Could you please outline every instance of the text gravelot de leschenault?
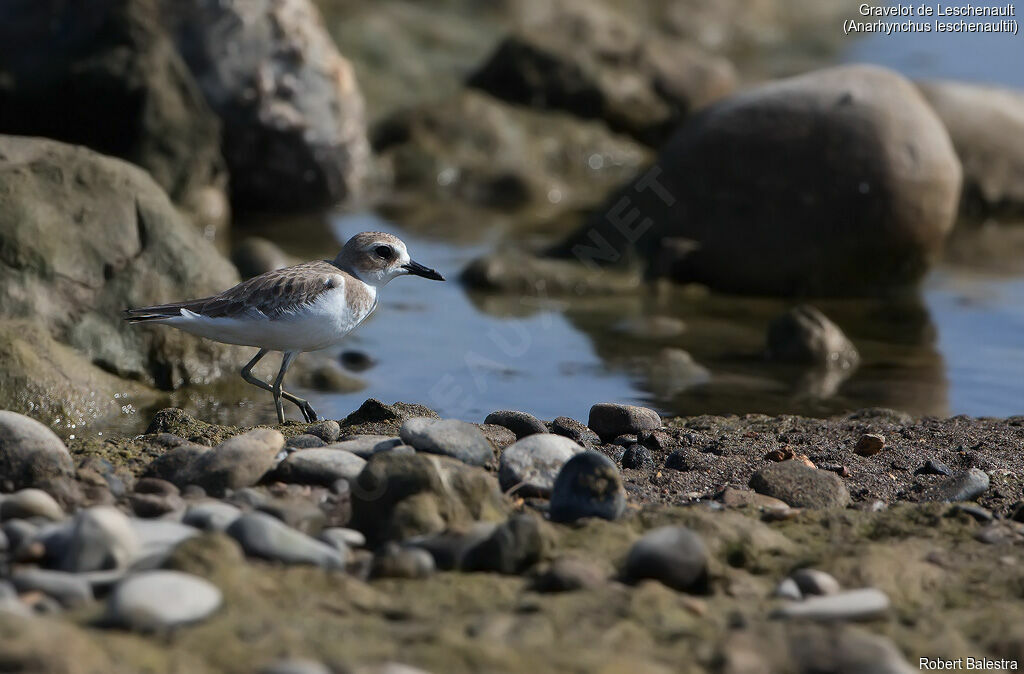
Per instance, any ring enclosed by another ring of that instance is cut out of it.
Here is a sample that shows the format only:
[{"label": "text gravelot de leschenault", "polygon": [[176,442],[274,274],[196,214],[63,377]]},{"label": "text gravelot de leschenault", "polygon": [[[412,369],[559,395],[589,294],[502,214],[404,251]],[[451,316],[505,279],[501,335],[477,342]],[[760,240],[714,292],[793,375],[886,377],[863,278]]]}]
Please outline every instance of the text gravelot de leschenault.
[{"label": "text gravelot de leschenault", "polygon": [[1014,3],[987,6],[977,5],[951,5],[939,3],[900,3],[884,6],[877,6],[863,2],[858,8],[859,15],[869,20],[847,19],[843,24],[844,34],[871,33],[998,33],[1009,33],[1017,36],[1019,27]]}]

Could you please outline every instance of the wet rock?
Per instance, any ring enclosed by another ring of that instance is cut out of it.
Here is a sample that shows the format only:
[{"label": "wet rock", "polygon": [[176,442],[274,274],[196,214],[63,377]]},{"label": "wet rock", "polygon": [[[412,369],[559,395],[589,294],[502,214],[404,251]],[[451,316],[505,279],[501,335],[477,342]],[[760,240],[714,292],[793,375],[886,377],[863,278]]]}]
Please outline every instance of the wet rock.
[{"label": "wet rock", "polygon": [[591,407],[588,425],[599,437],[609,439],[624,434],[635,434],[639,432],[662,427],[662,420],[656,411],[639,406],[610,403],[599,403]]},{"label": "wet rock", "polygon": [[307,564],[330,568],[344,568],[345,559],[337,548],[317,540],[288,526],[273,516],[264,513],[252,512],[242,515],[228,526],[226,533],[238,542],[247,555],[273,561],[278,561],[287,564]]},{"label": "wet rock", "polygon": [[1013,545],[1024,542],[1024,526],[1012,521],[996,521],[988,524],[974,534],[974,539],[984,544],[991,545]]},{"label": "wet rock", "polygon": [[258,674],[332,674],[332,672],[328,667],[321,663],[311,660],[296,658],[289,658],[276,661],[260,669]]},{"label": "wet rock", "polygon": [[479,429],[472,424],[454,419],[437,420],[426,418],[413,418],[403,423],[399,432],[401,439],[418,451],[449,456],[470,465],[481,466],[489,462],[493,457],[492,447]]},{"label": "wet rock", "polygon": [[389,451],[402,444],[401,438],[382,435],[360,435],[348,437],[341,441],[329,445],[328,449],[342,450],[350,452],[364,459],[369,459],[374,453]]},{"label": "wet rock", "polygon": [[[145,169],[174,200],[199,216],[209,209],[198,208],[208,198],[223,204],[212,220],[201,224],[224,225],[227,221],[223,193],[227,177],[220,151],[220,127],[160,24],[155,8],[157,3],[115,0],[91,7],[57,4],[29,3],[22,5],[5,5],[0,12],[0,55],[3,73],[0,79],[0,133],[53,138],[125,159]],[[67,110],[76,110],[75,116],[62,113]],[[46,53],[46,59],[31,56]]]},{"label": "wet rock", "polygon": [[320,448],[318,449],[305,449],[291,453],[279,464],[275,472],[275,479],[285,482],[330,486],[340,479],[353,481],[366,465],[366,460],[353,453],[338,449]]},{"label": "wet rock", "polygon": [[277,454],[284,446],[284,438],[279,431],[271,429],[255,429],[226,440],[211,451],[198,454],[173,481],[180,486],[187,484],[197,484],[213,496],[223,495],[227,489],[237,489],[254,485],[274,466]]},{"label": "wet rock", "polygon": [[359,195],[368,160],[363,104],[351,66],[338,52],[315,5],[307,0],[257,1],[238,4],[194,2],[162,2],[163,19],[207,100],[223,122],[223,152],[230,172],[233,199],[250,207],[305,209],[329,205]]},{"label": "wet rock", "polygon": [[551,432],[560,435],[567,437],[584,447],[601,443],[597,434],[585,425],[580,422],[568,417],[561,416],[554,419],[551,424]]},{"label": "wet rock", "polygon": [[326,443],[320,438],[311,434],[301,434],[286,438],[285,444],[289,449],[300,450],[325,447]]},{"label": "wet rock", "polygon": [[847,369],[854,368],[859,361],[859,353],[842,331],[820,311],[810,305],[802,305],[792,309],[773,321],[769,327],[767,336],[766,353],[770,359],[826,368]]},{"label": "wet rock", "polygon": [[65,608],[76,608],[92,602],[94,598],[92,586],[88,581],[79,574],[29,567],[16,569],[11,575],[11,582],[20,593],[39,591],[55,599]]},{"label": "wet rock", "polygon": [[703,541],[696,533],[684,527],[667,526],[651,530],[631,547],[626,559],[623,574],[629,580],[655,579],[672,588],[680,591],[701,592],[707,588],[708,553]]},{"label": "wet rock", "polygon": [[219,589],[211,583],[199,577],[177,571],[162,570],[144,572],[130,576],[115,587],[108,601],[106,618],[109,623],[128,629],[143,632],[159,631],[203,620],[208,617],[219,608],[222,602],[222,595]]},{"label": "wet rock", "polygon": [[617,519],[624,513],[626,506],[625,492],[621,478],[615,465],[610,459],[595,451],[586,451],[576,455],[565,464],[556,478],[551,497],[549,514],[553,521],[567,523],[586,517],[595,517],[611,520]]},{"label": "wet rock", "polygon": [[[625,244],[624,228],[641,258],[655,263],[669,240],[686,239],[696,244],[685,254],[651,271],[684,283],[700,283],[718,290],[765,295],[857,295],[918,281],[939,252],[956,216],[961,180],[960,165],[943,124],[913,85],[894,72],[872,66],[850,65],[820,70],[756,86],[714,104],[684,124],[662,149],[657,164],[616,193],[555,251],[560,257],[580,258],[605,267],[622,261],[623,256],[607,254]],[[908,152],[916,158],[909,171],[904,163]],[[651,223],[638,234],[638,223]],[[863,273],[868,260],[872,273]]]},{"label": "wet rock", "polygon": [[563,110],[579,116],[604,120],[612,129],[631,135],[646,143],[658,144],[694,110],[732,91],[737,80],[731,64],[686,42],[664,39],[656,33],[644,33],[634,24],[604,5],[593,5],[581,12],[571,5],[558,5],[547,23],[504,38],[487,61],[469,79],[469,84],[511,102],[541,108]]},{"label": "wet rock", "polygon": [[48,554],[57,559],[57,568],[65,571],[82,572],[126,567],[141,553],[142,543],[129,518],[111,506],[96,506],[77,512],[72,520],[66,541],[54,541],[60,548],[51,552],[48,548]]},{"label": "wet rock", "polygon": [[[0,181],[7,187],[0,196],[0,245],[23,264],[0,263],[0,406],[26,413],[32,401],[31,415],[67,426],[121,413],[126,400],[137,407],[156,397],[149,386],[171,389],[190,383],[208,382],[237,367],[238,349],[176,331],[156,330],[128,325],[122,318],[123,309],[151,304],[164,298],[211,295],[238,281],[234,267],[186,220],[144,170],[82,148],[41,139],[2,136],[0,140]],[[53,265],[62,270],[59,278],[52,276]]]},{"label": "wet rock", "polygon": [[919,468],[914,472],[917,474],[933,474],[949,476],[954,472],[945,464],[938,461],[929,459]]},{"label": "wet rock", "polygon": [[882,616],[888,611],[890,603],[886,594],[873,588],[843,591],[835,594],[807,598],[800,602],[787,603],[773,611],[773,617],[788,619],[801,619],[825,622],[832,621],[847,621],[866,620]]},{"label": "wet rock", "polygon": [[447,529],[466,529],[477,521],[496,521],[504,518],[507,505],[494,478],[485,471],[446,457],[420,453],[408,455],[385,452],[373,456],[352,486],[352,527],[362,532],[371,544],[392,540],[402,540],[418,535],[438,533]]},{"label": "wet rock", "polygon": [[549,497],[559,472],[567,461],[585,449],[568,438],[549,433],[527,436],[503,450],[500,458],[498,475],[500,487],[506,491],[515,490],[516,495]]},{"label": "wet rock", "polygon": [[233,246],[231,250],[231,260],[238,270],[240,276],[244,279],[251,278],[270,271],[290,266],[293,262],[275,243],[260,237],[245,237]]},{"label": "wet rock", "polygon": [[962,164],[964,175],[964,204],[969,211],[985,214],[992,213],[1020,214],[1024,212],[1024,116],[1024,93],[994,86],[948,81],[918,82],[918,87],[945,125]]},{"label": "wet rock", "polygon": [[796,460],[790,460],[771,465],[756,472],[750,480],[750,486],[759,493],[779,499],[792,507],[818,509],[841,508],[846,507],[851,501],[849,493],[839,477],[833,473],[809,467]]},{"label": "wet rock", "polygon": [[621,458],[621,464],[624,469],[647,469],[652,468],[655,464],[653,456],[650,450],[643,446],[639,445],[633,445],[626,449]]},{"label": "wet rock", "polygon": [[803,596],[813,596],[832,595],[842,591],[839,583],[834,577],[827,573],[816,569],[804,568],[793,572],[790,577],[796,584]]},{"label": "wet rock", "polygon": [[597,587],[605,583],[608,578],[608,573],[593,561],[574,557],[559,557],[546,567],[538,572],[531,581],[531,589],[538,592],[549,593],[566,592]]},{"label": "wet rock", "polygon": [[541,559],[545,545],[541,522],[534,514],[522,514],[514,516],[496,528],[489,537],[466,551],[461,567],[464,571],[489,571],[507,574],[515,574],[520,573],[537,563]]},{"label": "wet rock", "polygon": [[339,361],[344,368],[352,372],[363,372],[370,369],[376,365],[376,360],[371,356],[365,352],[353,350],[345,350],[339,356]]},{"label": "wet rock", "polygon": [[921,499],[927,501],[942,501],[946,502],[969,501],[973,500],[988,490],[990,485],[990,479],[987,473],[975,468],[955,473],[950,476],[927,491]]},{"label": "wet rock", "polygon": [[[64,513],[59,504],[47,493],[41,490],[29,488],[20,490],[12,494],[0,497],[0,520],[15,519],[23,519],[38,517],[54,521],[58,521],[64,519]],[[4,451],[0,447],[0,452]]]},{"label": "wet rock", "polygon": [[885,446],[886,440],[884,436],[879,434],[864,434],[858,440],[854,449],[855,453],[862,456],[871,456],[880,452]]},{"label": "wet rock", "polygon": [[206,500],[190,504],[187,509],[183,518],[183,523],[203,531],[223,532],[243,513],[240,509],[230,504],[214,500]]},{"label": "wet rock", "polygon": [[57,435],[46,426],[33,419],[11,411],[0,411],[0,480],[8,490],[45,485],[49,482],[72,475],[73,463],[66,447]]},{"label": "wet rock", "polygon": [[425,550],[415,547],[403,547],[393,542],[384,546],[374,557],[371,569],[371,577],[378,578],[397,578],[416,579],[425,578],[435,573],[435,565],[433,557]]},{"label": "wet rock", "polygon": [[485,420],[485,424],[493,424],[505,427],[514,433],[518,441],[530,435],[548,433],[548,429],[542,422],[532,415],[525,412],[509,410],[502,410],[488,414]]}]

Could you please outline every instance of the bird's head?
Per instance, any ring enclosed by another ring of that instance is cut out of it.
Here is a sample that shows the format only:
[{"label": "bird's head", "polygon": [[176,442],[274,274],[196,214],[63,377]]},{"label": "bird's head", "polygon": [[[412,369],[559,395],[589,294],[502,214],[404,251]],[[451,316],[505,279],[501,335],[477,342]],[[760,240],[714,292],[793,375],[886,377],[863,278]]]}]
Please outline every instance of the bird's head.
[{"label": "bird's head", "polygon": [[411,260],[404,242],[392,235],[379,232],[364,232],[354,236],[348,240],[335,260],[335,265],[355,276],[365,283],[375,286],[383,286],[395,277],[410,274],[434,280],[445,280],[443,276],[436,271]]}]

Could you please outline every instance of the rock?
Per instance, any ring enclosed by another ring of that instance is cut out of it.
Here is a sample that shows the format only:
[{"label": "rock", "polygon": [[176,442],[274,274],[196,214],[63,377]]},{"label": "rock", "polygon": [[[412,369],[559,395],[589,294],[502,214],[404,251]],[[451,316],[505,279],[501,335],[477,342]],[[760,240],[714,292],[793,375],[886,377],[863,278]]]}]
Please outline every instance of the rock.
[{"label": "rock", "polygon": [[646,534],[629,549],[623,572],[625,577],[631,580],[654,579],[678,591],[703,592],[707,586],[708,553],[702,539],[694,532],[682,526],[666,526],[652,530]]},{"label": "rock", "polygon": [[799,587],[794,579],[788,576],[777,586],[773,596],[783,599],[798,601],[804,598]]},{"label": "rock", "polygon": [[960,501],[972,501],[989,489],[990,479],[987,473],[975,468],[955,473],[933,487],[923,495],[922,500],[929,501],[955,502]]},{"label": "rock", "polygon": [[421,548],[429,552],[434,560],[436,567],[441,570],[455,570],[462,569],[464,560],[469,551],[492,536],[499,525],[492,522],[477,522],[464,529],[450,530],[436,534],[430,534],[406,539],[405,545]]},{"label": "rock", "polygon": [[178,488],[168,481],[150,477],[144,477],[136,483],[134,493],[129,496],[129,502],[134,513],[140,517],[159,517],[169,513],[184,511],[185,503],[181,496]]},{"label": "rock", "polygon": [[66,428],[123,413],[123,406],[149,404],[156,396],[150,385],[170,390],[189,383],[209,382],[236,368],[240,350],[173,330],[158,330],[128,325],[122,318],[123,309],[184,297],[210,295],[238,282],[234,268],[176,209],[147,173],[122,161],[49,140],[0,136],[0,183],[6,187],[0,195],[0,247],[9,252],[0,266],[0,405]]},{"label": "rock", "polygon": [[919,468],[914,472],[917,474],[933,474],[950,476],[954,471],[945,464],[938,461],[929,459]]},{"label": "rock", "polygon": [[613,330],[635,339],[662,340],[682,335],[686,330],[686,323],[680,319],[670,316],[648,315],[642,315],[624,319],[613,326]]},{"label": "rock", "polygon": [[272,515],[292,528],[315,537],[320,533],[326,524],[326,515],[316,502],[303,495],[291,496],[287,495],[282,497],[273,498],[257,506],[257,510]]},{"label": "rock", "polygon": [[142,543],[129,518],[111,506],[96,506],[79,511],[72,519],[68,537],[58,554],[57,567],[63,571],[79,572],[125,568],[142,552]]},{"label": "rock", "polygon": [[290,266],[295,263],[274,243],[261,237],[245,237],[231,247],[231,260],[238,270],[240,276],[244,279],[251,278],[270,271]]},{"label": "rock", "polygon": [[872,588],[843,591],[835,594],[807,598],[802,601],[784,604],[773,612],[773,617],[788,619],[800,619],[816,621],[865,620],[876,618],[886,613],[890,605],[887,595],[879,590]]},{"label": "rock", "polygon": [[228,526],[226,533],[238,542],[247,555],[273,561],[277,561],[287,564],[306,564],[336,569],[344,568],[345,560],[338,549],[291,528],[274,517],[265,513],[251,512],[242,515]]},{"label": "rock", "polygon": [[568,438],[548,433],[527,436],[506,448],[500,455],[498,477],[501,488],[507,492],[514,489],[516,494],[522,496],[537,496],[549,498],[556,478],[563,465],[576,454],[581,453],[585,449]]},{"label": "rock", "polygon": [[[957,211],[962,171],[944,126],[914,86],[892,71],[872,66],[846,64],[756,86],[713,104],[683,125],[662,149],[657,164],[607,199],[606,204],[553,251],[558,257],[577,259],[592,267],[607,267],[633,257],[620,254],[624,247],[633,248],[650,265],[649,274],[730,292],[790,296],[860,295],[917,282],[940,252]],[[678,241],[692,244],[674,253]]]},{"label": "rock", "polygon": [[969,503],[955,503],[950,510],[952,514],[965,514],[975,521],[984,523],[993,521],[994,517],[991,511],[975,504]]},{"label": "rock", "polygon": [[231,175],[232,198],[251,207],[286,209],[314,208],[331,204],[359,195],[369,159],[362,100],[351,65],[339,54],[315,5],[307,0],[259,0],[237,4],[197,2],[162,2],[163,19],[211,107],[223,121],[223,150]]},{"label": "rock", "polygon": [[76,608],[92,602],[94,598],[91,584],[79,574],[29,567],[15,570],[11,575],[11,582],[19,593],[39,591],[55,599],[65,608]]},{"label": "rock", "polygon": [[787,639],[792,660],[792,670],[803,673],[818,672],[847,672],[851,674],[911,674],[921,671],[916,665],[912,667],[905,659],[900,649],[888,638],[852,627],[837,625],[820,626],[811,624],[804,624],[787,629]]},{"label": "rock", "polygon": [[481,466],[489,462],[493,457],[492,447],[478,428],[469,423],[454,419],[437,420],[426,418],[412,418],[402,424],[399,434],[402,440],[419,451],[453,457],[470,465]]},{"label": "rock", "polygon": [[425,550],[415,547],[403,547],[393,542],[386,545],[374,557],[371,572],[371,577],[378,578],[397,578],[416,579],[428,577],[435,572],[435,565],[433,557]]},{"label": "rock", "polygon": [[376,124],[372,132],[373,147],[393,177],[394,186],[384,206],[403,221],[423,220],[428,214],[440,212],[452,222],[470,224],[473,212],[482,208],[515,213],[534,219],[552,217],[594,204],[595,200],[634,175],[649,159],[649,150],[631,139],[614,134],[603,124],[533,111],[472,90],[460,90],[449,96],[397,110]]},{"label": "rock", "polygon": [[484,423],[478,425],[478,427],[492,447],[492,449],[499,453],[516,442],[516,436],[514,432],[501,425]]},{"label": "rock", "polygon": [[365,352],[353,350],[345,350],[339,356],[339,361],[344,368],[352,372],[363,372],[375,366],[377,362],[374,358]]},{"label": "rock", "polygon": [[284,438],[279,431],[271,429],[255,429],[226,440],[211,451],[199,454],[186,467],[174,482],[180,486],[187,484],[198,484],[211,495],[219,496],[229,489],[237,489],[254,485],[274,466],[276,457],[284,446]]},{"label": "rock", "polygon": [[590,560],[571,557],[559,557],[533,577],[531,584],[531,589],[537,592],[550,593],[564,592],[595,588],[607,582],[608,575],[600,566]]},{"label": "rock", "polygon": [[586,517],[595,517],[611,520],[617,519],[624,513],[626,505],[625,490],[620,476],[614,463],[602,454],[589,450],[576,455],[565,464],[556,478],[551,497],[549,514],[553,521],[567,523]]},{"label": "rock", "polygon": [[690,447],[685,447],[673,451],[665,458],[664,468],[687,472],[705,470],[709,468],[712,461],[707,455],[702,452]]},{"label": "rock", "polygon": [[106,618],[110,623],[124,628],[142,632],[162,631],[181,625],[197,622],[208,617],[219,608],[222,602],[222,594],[215,585],[199,577],[177,571],[161,570],[144,572],[130,576],[115,587],[108,601]]},{"label": "rock", "polygon": [[[64,513],[59,504],[47,493],[41,490],[29,488],[20,490],[4,497],[0,501],[0,520],[15,519],[23,519],[38,517],[54,521],[64,520]],[[0,452],[4,452],[2,445],[0,445]]]},{"label": "rock", "polygon": [[295,450],[301,450],[315,448],[321,448],[327,445],[321,438],[311,434],[301,434],[286,438],[285,445],[289,448]]},{"label": "rock", "polygon": [[841,591],[841,587],[838,581],[828,573],[816,569],[804,568],[793,572],[790,577],[796,584],[803,596],[812,596],[833,595]]},{"label": "rock", "polygon": [[638,436],[633,434],[623,434],[614,438],[610,443],[625,448],[638,443]]},{"label": "rock", "polygon": [[621,458],[621,464],[624,469],[647,469],[652,468],[655,464],[653,456],[650,450],[643,446],[639,445],[633,445],[626,449]]},{"label": "rock", "polygon": [[659,350],[656,356],[647,363],[648,382],[653,392],[660,397],[670,398],[688,389],[708,383],[711,379],[711,372],[705,367],[696,362],[688,352],[677,348],[664,348]]},{"label": "rock", "polygon": [[305,449],[291,453],[279,464],[275,472],[275,479],[285,482],[330,486],[340,479],[353,481],[366,465],[366,460],[353,453],[338,449],[320,448],[318,449]]},{"label": "rock", "polygon": [[740,507],[750,505],[760,508],[781,509],[789,509],[789,507],[784,501],[749,490],[727,487],[722,492],[719,497],[722,504],[728,507]]},{"label": "rock", "polygon": [[210,499],[190,504],[187,509],[183,518],[183,523],[203,531],[223,532],[243,513],[240,509],[227,503]]},{"label": "rock", "polygon": [[461,564],[461,568],[466,571],[487,571],[508,574],[518,574],[537,563],[541,559],[545,546],[539,518],[530,514],[521,514],[512,517],[504,523],[498,526],[489,537],[467,550]]},{"label": "rock", "polygon": [[656,411],[644,407],[611,403],[600,403],[593,406],[590,411],[588,426],[603,439],[610,439],[623,434],[635,434],[639,432],[662,427],[662,420]]},{"label": "rock", "polygon": [[947,81],[918,82],[918,87],[945,125],[963,167],[964,179],[963,201],[968,210],[983,214],[997,213],[1014,214],[1024,213],[1024,109],[1024,92],[987,85]]},{"label": "rock", "polygon": [[827,368],[850,369],[859,363],[859,353],[841,330],[821,312],[809,305],[802,305],[792,309],[776,319],[770,324],[767,335],[766,354],[773,360]]},{"label": "rock", "polygon": [[832,472],[810,468],[796,459],[773,464],[756,472],[750,479],[750,486],[759,493],[779,499],[792,507],[818,509],[841,508],[846,507],[851,501],[849,493],[839,477]]},{"label": "rock", "polygon": [[855,453],[862,456],[871,456],[880,452],[885,446],[886,438],[879,434],[864,434],[859,439],[854,449]]},{"label": "rock", "polygon": [[497,521],[505,519],[507,505],[494,478],[485,471],[446,457],[420,453],[409,455],[386,452],[373,455],[352,486],[352,520],[349,526],[362,532],[372,546],[390,540],[404,540],[418,535],[433,534],[449,529],[465,529],[478,521]]},{"label": "rock", "polygon": [[328,667],[321,663],[311,660],[295,658],[289,658],[276,661],[260,669],[258,674],[332,674],[332,672]]},{"label": "rock", "polygon": [[660,144],[692,111],[729,93],[736,86],[736,75],[730,63],[683,41],[666,39],[656,32],[645,32],[610,8],[598,4],[577,12],[572,5],[559,4],[546,23],[506,37],[487,60],[468,80],[468,84],[515,103],[540,108],[563,110],[582,117],[602,119],[613,129],[631,135],[648,144]]},{"label": "rock", "polygon": [[134,518],[129,521],[141,546],[131,566],[135,569],[147,569],[156,568],[163,565],[174,549],[186,541],[198,535],[199,531],[193,527],[171,520]]},{"label": "rock", "polygon": [[[91,7],[41,3],[4,6],[0,18],[0,133],[51,138],[125,159],[145,169],[170,196],[209,224],[221,226],[228,222],[224,189],[228,180],[220,150],[220,127],[161,25],[155,2],[113,0]],[[216,205],[212,214],[201,205],[211,198]]]},{"label": "rock", "polygon": [[320,540],[340,548],[344,547],[346,549],[350,547],[360,548],[366,546],[366,537],[360,532],[352,529],[341,527],[330,527],[322,530],[319,535]]},{"label": "rock", "polygon": [[346,417],[340,424],[341,430],[348,436],[357,435],[376,435],[397,436],[401,426],[406,420],[417,417],[425,417],[435,419],[439,419],[438,415],[433,410],[421,405],[397,402],[392,405],[387,405],[373,398],[366,400],[357,410]]},{"label": "rock", "polygon": [[560,435],[567,437],[579,444],[586,447],[600,443],[600,439],[596,433],[582,423],[571,418],[562,416],[554,419],[551,424],[551,432]]},{"label": "rock", "polygon": [[333,420],[324,420],[310,426],[306,430],[307,434],[315,436],[319,438],[328,444],[336,442],[340,436],[340,426],[338,422]]},{"label": "rock", "polygon": [[12,411],[0,411],[0,479],[6,489],[19,489],[41,485],[71,475],[73,471],[73,463],[65,445],[52,430],[35,420]]},{"label": "rock", "polygon": [[374,453],[389,451],[402,444],[401,438],[381,435],[360,435],[358,436],[350,436],[339,442],[335,442],[326,448],[331,449],[348,451],[364,459],[369,459]]},{"label": "rock", "polygon": [[505,427],[514,433],[517,440],[533,434],[543,434],[548,433],[548,429],[542,422],[532,415],[525,412],[508,410],[502,410],[488,414],[485,420],[485,424],[493,424]]},{"label": "rock", "polygon": [[15,519],[5,521],[0,529],[3,533],[3,539],[6,543],[7,550],[14,552],[18,550],[23,544],[34,539],[39,531],[39,527],[27,521]]}]

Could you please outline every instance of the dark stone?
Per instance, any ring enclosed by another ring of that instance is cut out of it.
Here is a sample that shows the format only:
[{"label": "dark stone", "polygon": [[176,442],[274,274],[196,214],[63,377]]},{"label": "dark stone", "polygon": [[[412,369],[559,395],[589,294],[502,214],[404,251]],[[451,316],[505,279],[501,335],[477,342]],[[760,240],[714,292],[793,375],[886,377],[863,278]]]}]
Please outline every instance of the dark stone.
[{"label": "dark stone", "polygon": [[560,435],[567,437],[584,446],[600,444],[600,439],[597,434],[585,425],[569,417],[561,416],[554,419],[551,423],[551,432]]},{"label": "dark stone", "polygon": [[657,412],[648,408],[638,406],[613,403],[600,403],[593,406],[590,411],[588,426],[603,439],[611,439],[624,434],[636,434],[640,432],[655,429],[662,426],[662,421]]},{"label": "dark stone", "polygon": [[945,464],[938,461],[929,459],[919,468],[914,472],[917,474],[934,474],[947,476],[952,474],[953,470]]},{"label": "dark stone", "polygon": [[300,434],[286,439],[285,444],[286,447],[297,450],[324,447],[327,443],[321,438],[315,435],[309,434]]},{"label": "dark stone", "polygon": [[235,520],[228,526],[226,533],[238,542],[247,555],[290,564],[307,564],[337,569],[344,568],[344,559],[337,549],[292,528],[269,514],[254,512],[244,514]]},{"label": "dark stone", "polygon": [[565,464],[556,479],[551,498],[549,513],[552,521],[567,523],[586,517],[597,517],[610,520],[616,519],[624,513],[626,506],[625,490],[617,468],[613,462],[604,455],[594,451],[586,451],[576,455]]},{"label": "dark stone", "polygon": [[433,558],[427,551],[417,547],[404,547],[392,542],[387,544],[374,555],[373,561],[370,573],[370,578],[393,578],[416,579],[424,578],[433,574],[436,569]]},{"label": "dark stone", "polygon": [[676,590],[692,592],[704,592],[707,588],[708,553],[703,541],[695,532],[681,526],[667,526],[651,530],[632,546],[627,556],[623,575],[630,580],[655,579]]},{"label": "dark stone", "polygon": [[515,515],[496,528],[490,537],[471,548],[465,554],[462,566],[464,571],[491,571],[506,574],[515,574],[520,573],[537,563],[541,558],[544,547],[544,541],[540,522],[536,516],[529,514]]},{"label": "dark stone", "polygon": [[818,509],[839,508],[847,507],[851,501],[849,493],[839,477],[833,473],[812,468],[798,461],[790,460],[773,464],[756,472],[751,478],[749,484],[755,491],[781,500],[793,507]]},{"label": "dark stone", "polygon": [[343,367],[352,372],[362,372],[367,370],[376,365],[376,360],[365,352],[352,350],[345,350],[339,356],[339,361]]},{"label": "dark stone", "polygon": [[73,473],[74,465],[65,445],[53,431],[36,420],[14,412],[0,410],[0,479],[5,491],[30,487],[43,487],[51,481],[67,477]]},{"label": "dark stone", "polygon": [[987,491],[990,485],[990,480],[988,474],[981,470],[972,468],[968,470],[955,473],[931,488],[921,498],[926,501],[941,501],[948,502],[971,501]]},{"label": "dark stone", "polygon": [[621,464],[624,469],[646,469],[653,468],[655,462],[650,450],[644,446],[638,445],[633,445],[625,450],[621,459]]},{"label": "dark stone", "polygon": [[509,410],[501,410],[489,413],[485,419],[485,423],[503,426],[513,432],[518,440],[530,435],[549,432],[546,426],[534,416],[525,412]]}]

